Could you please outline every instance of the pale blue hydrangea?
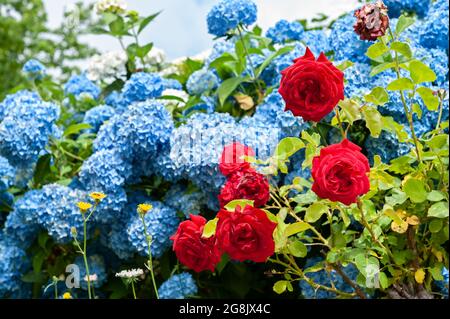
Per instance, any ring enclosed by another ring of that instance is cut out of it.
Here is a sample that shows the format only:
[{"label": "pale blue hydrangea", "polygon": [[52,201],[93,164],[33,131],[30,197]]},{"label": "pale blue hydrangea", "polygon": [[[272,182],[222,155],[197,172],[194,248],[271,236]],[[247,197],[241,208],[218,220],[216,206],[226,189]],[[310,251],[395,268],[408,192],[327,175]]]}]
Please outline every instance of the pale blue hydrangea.
[{"label": "pale blue hydrangea", "polygon": [[0,231],[0,298],[9,298],[13,299],[20,298],[31,298],[31,285],[24,283],[21,279],[24,274],[30,270],[31,266],[29,259],[28,259],[25,251],[18,245],[16,241],[3,235]]},{"label": "pale blue hydrangea", "polygon": [[38,157],[44,152],[49,139],[55,131],[55,123],[60,114],[60,109],[58,105],[48,102],[44,102],[34,94],[22,93],[15,96],[18,100],[10,96],[4,102],[6,111],[0,125],[0,155],[6,158],[16,166],[23,167],[28,166],[37,161]]},{"label": "pale blue hydrangea", "polygon": [[25,104],[31,107],[36,101],[40,99],[39,95],[35,92],[30,91],[26,90],[22,90],[13,94],[7,95],[5,99],[0,103],[0,123],[8,113],[12,110],[14,110]]},{"label": "pale blue hydrangea", "polygon": [[156,73],[151,73],[139,72],[133,74],[127,81],[124,86],[122,90],[123,99],[129,104],[133,102],[140,101],[144,101],[151,98],[155,98],[160,97],[164,89],[163,82],[162,78]]},{"label": "pale blue hydrangea", "polygon": [[22,196],[18,198],[14,205],[14,209],[8,215],[5,222],[4,229],[5,234],[19,243],[21,243],[24,249],[28,248],[33,242],[39,232],[40,228],[35,218],[37,212],[40,210],[41,206],[42,190],[30,190]]},{"label": "pale blue hydrangea", "polygon": [[205,202],[205,195],[201,192],[195,189],[189,189],[185,186],[180,184],[174,184],[165,195],[163,200],[165,204],[171,207],[184,214],[188,219],[190,214],[196,215],[200,214],[202,206]]},{"label": "pale blue hydrangea", "polygon": [[226,40],[222,39],[214,42],[211,52],[207,58],[205,60],[205,67],[209,67],[210,63],[220,57],[225,53],[229,53],[234,52],[235,46],[235,41],[236,41],[233,37],[232,39]]},{"label": "pale blue hydrangea", "polygon": [[250,0],[221,0],[210,10],[207,16],[207,20],[208,32],[213,35],[218,37],[226,35],[230,31],[236,29],[241,24],[245,26],[253,24],[257,18],[257,8],[254,2]]},{"label": "pale blue hydrangea", "polygon": [[[316,283],[329,287],[333,287],[332,284],[337,289],[349,293],[354,292],[354,289],[344,281],[342,277],[334,270],[322,270],[308,273],[308,277]],[[303,279],[299,284],[302,294],[305,299],[335,299],[337,295],[331,292],[320,289],[315,289],[305,281]],[[353,264],[349,264],[341,269],[351,280],[356,281],[356,278],[359,272]],[[307,260],[304,269],[311,267],[324,260],[319,257],[315,257]]]},{"label": "pale blue hydrangea", "polygon": [[170,89],[177,90],[182,90],[183,88],[182,84],[178,81],[179,80],[173,79],[164,78],[162,79],[163,83],[164,90]]},{"label": "pale blue hydrangea", "polygon": [[[344,90],[345,96],[348,98],[357,97],[361,97],[369,93],[373,87],[373,83],[374,79],[369,75],[371,71],[371,66],[367,64],[363,63],[356,62],[350,67],[344,70],[344,77],[345,81]],[[337,65],[340,63],[336,63]]]},{"label": "pale blue hydrangea", "polygon": [[150,162],[150,166],[147,171],[148,173],[153,172],[154,174],[163,178],[167,181],[176,182],[182,178],[181,173],[177,168],[174,163],[170,157],[170,148],[171,147],[167,146],[157,155],[155,159]]},{"label": "pale blue hydrangea", "polygon": [[274,43],[285,43],[289,41],[296,40],[300,40],[304,32],[303,26],[300,22],[296,21],[289,22],[289,21],[282,19],[276,23],[273,27],[269,28],[266,33],[266,37],[272,39]]},{"label": "pale blue hydrangea", "polygon": [[444,279],[440,281],[437,281],[436,283],[441,293],[442,293],[444,298],[448,299],[449,295],[449,271],[447,268],[443,267],[442,272],[441,272]]},{"label": "pale blue hydrangea", "polygon": [[110,106],[106,105],[100,105],[95,107],[94,107],[89,110],[86,112],[84,117],[83,122],[84,123],[91,125],[91,128],[87,130],[87,132],[92,133],[97,133],[101,125],[112,117],[115,113],[114,108]]},{"label": "pale blue hydrangea", "polygon": [[183,116],[187,117],[193,112],[202,112],[207,113],[209,114],[214,112],[216,107],[217,104],[218,106],[218,99],[216,95],[214,96],[204,96],[204,95],[200,97],[201,102],[183,110],[182,115],[183,113]]},{"label": "pale blue hydrangea", "polygon": [[[180,221],[177,215],[176,210],[158,201],[152,201],[147,199],[144,203],[150,203],[153,208],[144,217],[148,233],[152,238],[151,247],[152,255],[157,258],[162,256],[163,253],[171,247],[172,243],[170,238],[176,231]],[[132,215],[127,227],[128,239],[131,244],[140,255],[144,256],[148,256],[148,245],[144,233],[144,228],[139,214],[137,212]],[[144,202],[140,201],[135,203],[134,207]]]},{"label": "pale blue hydrangea", "polygon": [[201,95],[205,93],[209,92],[216,88],[219,84],[219,80],[216,74],[212,71],[206,68],[203,68],[199,70],[192,73],[189,78],[186,84],[187,91],[192,95]]},{"label": "pale blue hydrangea", "polygon": [[429,48],[435,48],[448,50],[449,32],[449,0],[439,0],[434,2],[428,14],[425,19],[420,31],[419,35],[420,42],[424,47]]},{"label": "pale blue hydrangea", "polygon": [[171,116],[162,103],[152,100],[131,105],[121,114],[113,116],[108,122],[101,126],[94,144],[94,151],[109,149],[113,149],[130,163],[135,159],[141,161],[147,161],[157,156],[158,154],[168,143],[174,127],[173,121]]},{"label": "pale blue hydrangea", "polygon": [[322,52],[326,53],[331,50],[329,42],[334,40],[332,38],[328,39],[328,37],[324,30],[311,30],[310,31],[306,31],[303,35],[301,40],[305,45],[309,47],[317,58],[320,54]]},{"label": "pale blue hydrangea", "polygon": [[329,36],[329,41],[330,49],[334,51],[334,60],[349,60],[353,62],[365,62],[369,61],[368,57],[365,54],[371,43],[367,41],[360,40],[358,35],[354,32],[353,27],[356,18],[351,14],[347,14],[334,22],[331,28],[331,32]]},{"label": "pale blue hydrangea", "polygon": [[198,292],[198,288],[194,279],[190,273],[183,273],[177,274],[172,276],[159,287],[158,292],[160,299],[184,299],[196,295]]},{"label": "pale blue hydrangea", "polygon": [[22,69],[23,72],[27,74],[30,78],[35,79],[41,79],[46,73],[46,69],[44,65],[40,62],[34,59],[29,59],[24,65]]},{"label": "pale blue hydrangea", "polygon": [[86,96],[96,99],[100,96],[101,90],[100,88],[87,78],[85,74],[81,74],[79,75],[74,75],[65,83],[64,87],[64,91],[66,95],[73,94],[76,98],[80,98]]},{"label": "pale blue hydrangea", "polygon": [[407,154],[411,149],[413,145],[405,143],[400,143],[397,138],[395,134],[383,131],[377,139],[371,136],[367,137],[364,145],[367,152],[367,156],[372,166],[373,160],[375,155],[379,155],[383,163],[389,163],[393,159]]},{"label": "pale blue hydrangea", "polygon": [[0,192],[4,191],[13,185],[15,179],[16,169],[11,165],[7,159],[1,156],[0,157]]},{"label": "pale blue hydrangea", "polygon": [[131,244],[128,239],[127,226],[129,220],[123,218],[103,226],[102,228],[100,240],[102,244],[113,252],[118,257],[123,260],[127,260],[133,257],[136,252],[135,248]]},{"label": "pale blue hydrangea", "polygon": [[126,108],[127,104],[127,103],[124,99],[122,94],[121,93],[117,91],[113,91],[105,97],[104,101],[106,105],[114,107],[117,110],[115,111],[120,111]]},{"label": "pale blue hydrangea", "polygon": [[430,7],[430,0],[385,0],[383,1],[388,8],[388,15],[392,18],[396,18],[400,16],[402,12],[407,12],[414,13],[423,18],[427,13]]},{"label": "pale blue hydrangea", "polygon": [[[90,284],[95,288],[99,288],[106,282],[107,278],[107,274],[103,257],[100,255],[92,255],[87,258],[90,276],[92,277],[95,273],[97,280],[93,281],[91,279]],[[87,290],[87,279],[86,274],[87,276],[85,264],[82,256],[77,256],[74,262],[79,268],[80,272],[80,286],[82,290]]]}]

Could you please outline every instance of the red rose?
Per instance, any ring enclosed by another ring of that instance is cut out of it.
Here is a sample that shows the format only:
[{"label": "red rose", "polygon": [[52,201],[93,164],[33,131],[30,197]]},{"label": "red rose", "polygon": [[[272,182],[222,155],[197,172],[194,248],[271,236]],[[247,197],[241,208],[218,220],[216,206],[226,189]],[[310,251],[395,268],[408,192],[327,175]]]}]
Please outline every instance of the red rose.
[{"label": "red rose", "polygon": [[243,159],[243,156],[255,156],[253,149],[242,144],[238,142],[233,143],[228,145],[224,147],[220,160],[219,164],[219,168],[223,175],[227,176],[234,172],[241,170],[250,169],[250,164]]},{"label": "red rose", "polygon": [[312,52],[307,48],[304,56],[294,60],[294,64],[285,69],[281,72],[282,76],[279,91],[286,104],[285,110],[291,110],[295,116],[301,116],[304,120],[318,122],[333,110],[340,100],[344,99],[344,74],[331,63],[322,52],[316,61]]},{"label": "red rose", "polygon": [[202,237],[203,229],[206,223],[206,219],[200,216],[190,214],[190,220],[183,221],[179,226],[176,233],[169,239],[174,240],[173,249],[179,261],[183,264],[196,272],[200,272],[204,270],[209,270],[214,271],[215,267],[220,260],[221,256],[215,241],[215,237],[205,238]]},{"label": "red rose", "polygon": [[231,175],[228,180],[222,188],[221,192],[218,197],[221,207],[225,206],[229,202],[236,199],[243,199],[254,200],[254,207],[260,207],[265,205],[269,198],[269,184],[266,177],[252,169],[247,170],[241,170]]},{"label": "red rose", "polygon": [[313,157],[312,166],[312,176],[314,181],[312,189],[319,197],[328,199],[348,205],[357,201],[357,197],[368,192],[370,188],[370,183],[367,173],[371,170],[367,158],[360,152],[361,148],[346,139],[341,142],[321,149],[320,156]]},{"label": "red rose", "polygon": [[273,233],[276,227],[276,223],[270,221],[266,214],[263,210],[246,205],[243,209],[238,205],[233,213],[222,208],[217,215],[218,221],[216,231],[217,242],[220,248],[229,255],[231,259],[240,261],[249,260],[256,262],[265,262],[274,252],[275,246],[273,238]]}]

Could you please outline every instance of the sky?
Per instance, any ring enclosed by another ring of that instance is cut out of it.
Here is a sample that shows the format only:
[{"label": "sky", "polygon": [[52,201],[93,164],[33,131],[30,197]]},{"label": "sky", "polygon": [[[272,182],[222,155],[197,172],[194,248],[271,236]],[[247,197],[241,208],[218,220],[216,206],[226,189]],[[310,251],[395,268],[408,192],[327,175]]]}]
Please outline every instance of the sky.
[{"label": "sky", "polygon": [[[191,56],[199,53],[211,47],[213,37],[207,33],[206,16],[210,8],[219,0],[128,0],[128,9],[137,10],[142,15],[148,15],[162,10],[161,14],[149,25],[148,30],[142,33],[142,43],[153,42],[155,46],[164,49],[169,59],[173,59],[184,56]],[[293,20],[298,19],[310,19],[320,13],[324,13],[331,17],[336,17],[355,8],[358,4],[358,0],[254,0],[258,7],[258,19],[257,24],[265,30],[281,19]],[[73,5],[78,0],[44,0],[45,5],[48,13],[49,25],[55,27],[61,23],[64,8]],[[116,39],[108,36],[93,35],[82,38],[102,52],[121,49]]]}]

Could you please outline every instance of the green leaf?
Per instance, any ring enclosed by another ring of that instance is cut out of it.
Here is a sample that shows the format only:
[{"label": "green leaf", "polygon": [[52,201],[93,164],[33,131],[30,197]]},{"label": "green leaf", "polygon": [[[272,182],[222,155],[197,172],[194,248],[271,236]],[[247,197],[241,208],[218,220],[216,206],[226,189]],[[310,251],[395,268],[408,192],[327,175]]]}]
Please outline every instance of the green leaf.
[{"label": "green leaf", "polygon": [[322,215],[329,211],[329,207],[324,204],[317,202],[308,207],[306,211],[305,217],[305,221],[310,222],[308,223],[313,223],[320,219]]},{"label": "green leaf", "polygon": [[254,201],[252,200],[242,199],[238,199],[236,200],[231,201],[224,206],[225,209],[229,211],[235,211],[236,207],[239,206],[242,208],[243,208],[247,205],[254,207]]},{"label": "green leaf", "polygon": [[414,18],[408,17],[404,15],[401,15],[398,20],[396,25],[396,29],[395,31],[397,35],[399,35],[410,26],[414,23]]},{"label": "green leaf", "polygon": [[389,51],[389,48],[382,42],[377,42],[373,44],[367,49],[366,56],[367,56],[371,59],[375,59],[380,56],[384,54]]},{"label": "green leaf", "polygon": [[428,194],[425,188],[425,185],[423,181],[418,179],[412,178],[408,178],[410,179],[407,179],[403,186],[403,190],[413,203],[419,203],[424,202],[427,198]]},{"label": "green leaf", "polygon": [[378,65],[372,68],[371,73],[370,71],[370,76],[374,76],[388,69],[395,67],[395,63],[393,62],[387,62]]},{"label": "green leaf", "polygon": [[372,90],[369,94],[365,96],[365,100],[376,105],[382,105],[386,104],[389,100],[389,96],[385,89],[381,87],[376,87],[372,89]]},{"label": "green leaf", "polygon": [[379,282],[382,288],[385,289],[389,287],[390,285],[388,278],[386,274],[387,273],[381,272],[379,274]]},{"label": "green leaf", "polygon": [[289,252],[295,257],[299,257],[302,258],[306,256],[307,254],[307,247],[301,242],[297,240],[295,241],[293,241],[288,247]]},{"label": "green leaf", "polygon": [[429,208],[427,216],[429,217],[444,218],[448,218],[449,216],[449,206],[448,202],[439,202],[434,204]]},{"label": "green leaf", "polygon": [[393,81],[387,86],[387,90],[393,91],[404,90],[412,90],[414,89],[414,85],[412,81],[408,78],[400,78]]},{"label": "green leaf", "polygon": [[290,224],[288,224],[285,230],[285,234],[287,238],[288,237],[311,228],[311,227],[308,223],[300,221]]},{"label": "green leaf", "polygon": [[142,46],[138,46],[136,49],[136,56],[140,58],[144,58],[151,50],[153,47],[153,43],[149,43],[146,45]]},{"label": "green leaf", "polygon": [[401,54],[407,58],[411,58],[412,54],[410,46],[407,43],[401,42],[396,41],[391,44],[391,49]]},{"label": "green leaf", "polygon": [[355,101],[351,99],[346,99],[339,102],[339,105],[345,117],[349,122],[351,124],[357,120],[361,119],[361,112],[360,105]]},{"label": "green leaf", "polygon": [[284,47],[283,47],[276,52],[269,56],[257,69],[255,75],[256,78],[258,78],[266,68],[273,60],[279,56],[283,55],[291,51],[294,47],[292,46],[286,46]]},{"label": "green leaf", "polygon": [[277,146],[275,152],[275,156],[280,159],[287,159],[294,154],[299,150],[305,147],[305,145],[301,139],[296,137],[286,137],[281,140]]},{"label": "green leaf", "polygon": [[214,235],[216,230],[218,219],[219,218],[215,218],[211,220],[210,220],[205,224],[202,235],[203,238],[208,238]]},{"label": "green leaf", "polygon": [[429,201],[436,202],[440,201],[444,199],[445,199],[445,197],[444,193],[440,191],[433,190],[428,194],[427,198]]},{"label": "green leaf", "polygon": [[382,130],[383,126],[383,122],[382,120],[383,118],[376,108],[372,107],[364,107],[362,110],[366,124],[367,128],[370,130],[371,136],[375,137],[377,138],[380,134]]},{"label": "green leaf", "polygon": [[435,95],[433,90],[429,88],[425,87],[421,87],[417,89],[417,91],[428,110],[432,111],[436,111],[438,109],[439,103],[439,98]]},{"label": "green leaf", "polygon": [[45,178],[50,172],[51,156],[52,158],[51,154],[45,154],[39,158],[34,171],[33,181],[35,185],[39,185],[42,184]]},{"label": "green leaf", "polygon": [[122,36],[127,33],[127,32],[123,18],[118,16],[116,19],[109,24],[109,27],[112,35],[117,36]]},{"label": "green leaf", "polygon": [[76,134],[83,130],[92,128],[92,126],[86,123],[80,123],[78,124],[74,124],[70,126],[64,131],[63,136],[65,137],[69,136],[73,134]]},{"label": "green leaf", "polygon": [[145,29],[147,25],[155,19],[161,12],[160,10],[159,12],[158,12],[147,17],[142,20],[139,25],[138,31],[137,33],[139,34]]},{"label": "green leaf", "polygon": [[443,225],[442,219],[433,219],[429,224],[429,229],[431,233],[437,233],[442,229]]},{"label": "green leaf", "polygon": [[433,82],[436,80],[436,76],[435,72],[422,62],[417,60],[414,60],[409,63],[409,69],[410,75],[414,83],[418,84],[424,82]]},{"label": "green leaf", "polygon": [[241,83],[248,81],[249,77],[232,77],[222,82],[220,86],[217,91],[219,99],[220,105],[223,105],[225,101],[235,90]]},{"label": "green leaf", "polygon": [[277,294],[281,294],[286,291],[287,286],[288,282],[289,281],[284,280],[280,280],[275,283],[273,287],[273,291],[277,293]]},{"label": "green leaf", "polygon": [[339,70],[344,71],[348,68],[352,67],[355,64],[349,60],[345,60],[345,61],[336,66]]}]

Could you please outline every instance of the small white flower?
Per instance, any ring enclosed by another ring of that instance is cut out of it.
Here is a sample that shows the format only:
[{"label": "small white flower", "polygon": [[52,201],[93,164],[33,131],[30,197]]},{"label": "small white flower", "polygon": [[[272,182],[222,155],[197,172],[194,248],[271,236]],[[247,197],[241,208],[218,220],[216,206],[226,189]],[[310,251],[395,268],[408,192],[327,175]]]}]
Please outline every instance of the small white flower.
[{"label": "small white flower", "polygon": [[95,8],[97,13],[110,12],[114,13],[118,13],[125,12],[127,8],[127,3],[123,0],[100,0],[96,3]]},{"label": "small white flower", "polygon": [[[89,280],[90,282],[97,281],[98,279],[97,275],[95,274],[93,274],[89,276]],[[88,279],[87,274],[84,278],[84,282],[85,280],[87,283]]]},{"label": "small white flower", "polygon": [[164,62],[166,58],[166,54],[165,53],[162,49],[154,47],[150,50],[150,51],[144,58],[145,63],[153,65],[160,65]]},{"label": "small white flower", "polygon": [[142,269],[138,268],[139,269],[123,270],[115,275],[117,277],[128,279],[136,278],[143,275],[144,273]]}]

